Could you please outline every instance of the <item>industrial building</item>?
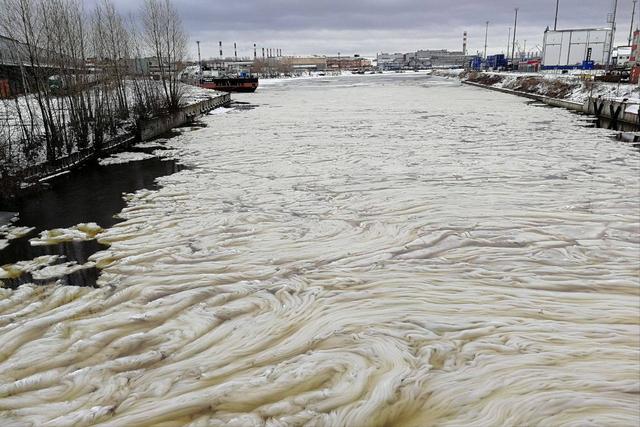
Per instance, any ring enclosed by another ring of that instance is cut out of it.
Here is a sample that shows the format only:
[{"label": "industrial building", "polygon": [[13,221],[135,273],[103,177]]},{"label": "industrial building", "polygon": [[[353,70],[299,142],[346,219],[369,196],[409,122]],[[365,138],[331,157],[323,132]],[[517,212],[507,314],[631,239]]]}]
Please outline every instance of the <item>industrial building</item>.
[{"label": "industrial building", "polygon": [[391,71],[407,69],[453,68],[461,68],[467,65],[470,58],[461,51],[435,50],[419,50],[415,52],[405,53],[393,53],[395,54],[382,53],[377,55],[377,62],[378,68],[384,71]]},{"label": "industrial building", "polygon": [[574,29],[553,31],[549,30],[545,31],[543,44],[542,69],[549,70],[589,69],[600,66],[605,66],[609,63],[613,33],[611,28],[598,28],[594,29]]},{"label": "industrial building", "polygon": [[358,55],[344,57],[346,56],[330,57],[327,58],[327,68],[333,70],[353,70],[353,71],[366,69],[371,67],[371,61]]},{"label": "industrial building", "polygon": [[296,56],[292,57],[285,57],[281,60],[288,65],[295,72],[302,72],[323,71],[327,70],[327,58],[320,56]]},{"label": "industrial building", "polygon": [[387,71],[394,71],[399,70],[403,67],[405,54],[401,53],[395,53],[391,54],[387,53],[381,53],[377,55],[377,66],[380,70]]}]

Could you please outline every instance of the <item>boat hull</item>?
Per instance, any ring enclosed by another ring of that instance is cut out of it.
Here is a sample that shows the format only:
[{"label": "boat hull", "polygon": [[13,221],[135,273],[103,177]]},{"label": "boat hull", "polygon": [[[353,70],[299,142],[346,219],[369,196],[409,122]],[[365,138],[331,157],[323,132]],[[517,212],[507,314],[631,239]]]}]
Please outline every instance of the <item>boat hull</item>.
[{"label": "boat hull", "polygon": [[251,77],[249,78],[217,78],[209,80],[203,80],[199,86],[205,88],[225,92],[230,92],[251,93],[256,91],[259,85],[259,79],[256,77]]}]

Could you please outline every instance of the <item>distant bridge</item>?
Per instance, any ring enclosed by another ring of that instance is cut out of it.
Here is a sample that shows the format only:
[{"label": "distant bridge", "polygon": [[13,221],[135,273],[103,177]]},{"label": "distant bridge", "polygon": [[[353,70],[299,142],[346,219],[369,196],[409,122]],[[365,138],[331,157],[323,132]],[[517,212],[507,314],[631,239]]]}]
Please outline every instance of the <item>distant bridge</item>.
[{"label": "distant bridge", "polygon": [[[33,70],[27,45],[11,38],[0,35],[0,98],[4,98],[24,93],[24,79],[23,72]],[[60,67],[52,64],[41,64],[37,67],[40,77],[49,77],[59,72]],[[40,52],[46,52],[45,50],[39,49]]]}]

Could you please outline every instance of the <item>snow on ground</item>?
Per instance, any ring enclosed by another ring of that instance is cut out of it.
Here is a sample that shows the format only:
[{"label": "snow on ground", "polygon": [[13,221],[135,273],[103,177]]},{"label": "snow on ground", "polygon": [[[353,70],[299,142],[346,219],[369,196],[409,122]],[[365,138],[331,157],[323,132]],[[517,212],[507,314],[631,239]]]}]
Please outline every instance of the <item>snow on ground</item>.
[{"label": "snow on ground", "polygon": [[586,81],[574,75],[569,75],[534,73],[528,73],[524,74],[516,73],[500,73],[499,76],[504,76],[504,80],[494,85],[496,87],[509,88],[515,84],[517,80],[526,77],[535,77],[541,79],[539,93],[544,93],[545,87],[550,83],[557,82],[561,82],[575,86],[573,90],[565,99],[575,102],[582,103],[586,102],[590,97],[602,97],[608,99],[617,100],[621,101],[626,98],[628,102],[640,103],[640,86],[626,83],[619,84],[613,83]]},{"label": "snow on ground", "polygon": [[117,153],[109,157],[101,159],[98,163],[102,166],[121,164],[148,159],[154,157],[154,155],[145,153],[137,152],[120,152],[122,153]]},{"label": "snow on ground", "polygon": [[208,89],[202,88],[192,85],[184,84],[182,85],[183,97],[181,101],[181,105],[186,106],[195,104],[199,102],[204,101],[218,97],[223,95],[226,93]]},{"label": "snow on ground", "polygon": [[[10,159],[13,166],[19,168],[27,164],[38,164],[46,161],[46,153],[44,147],[33,154],[32,159],[28,162],[20,144],[16,143],[21,139],[22,132],[20,118],[27,120],[27,111],[31,109],[34,113],[34,121],[26,125],[34,127],[35,133],[44,134],[44,128],[42,124],[41,114],[35,95],[19,96],[14,99],[6,99],[0,100],[0,164],[6,163],[5,159]],[[181,102],[181,106],[188,106],[224,95],[223,92],[207,89],[181,83],[181,89],[183,96]],[[69,118],[69,108],[68,99],[64,97],[53,97],[51,101],[55,109]],[[132,108],[135,103],[135,82],[131,80],[126,82],[126,91],[128,105]],[[132,127],[135,119],[121,121],[119,133],[124,132],[126,127]],[[162,83],[158,81],[146,82],[154,85],[157,92],[162,93]],[[77,147],[71,147],[71,153],[77,151]],[[92,145],[90,140],[87,145]]]},{"label": "snow on ground", "polygon": [[[526,92],[563,99],[579,103],[585,103],[591,97],[600,97],[611,100],[624,101],[630,104],[640,104],[640,86],[634,84],[624,83],[619,84],[615,83],[598,82],[584,79],[582,75],[572,74],[532,73],[498,72],[483,72],[475,75],[483,78],[479,83],[498,88],[502,88],[522,91],[523,82],[526,82]],[[467,79],[469,75],[464,74],[462,70],[434,70],[432,75],[441,77]],[[632,105],[626,110],[630,112],[638,112],[638,105]]]}]

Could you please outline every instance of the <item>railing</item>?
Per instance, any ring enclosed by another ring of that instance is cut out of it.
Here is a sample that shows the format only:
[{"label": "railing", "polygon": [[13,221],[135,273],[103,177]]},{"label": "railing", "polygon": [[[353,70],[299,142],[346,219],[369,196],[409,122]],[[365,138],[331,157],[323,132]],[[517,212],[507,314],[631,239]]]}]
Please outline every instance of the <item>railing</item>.
[{"label": "railing", "polygon": [[[24,168],[16,173],[10,175],[0,176],[0,192],[20,183],[32,184],[44,179],[49,178],[97,158],[101,154],[115,150],[128,145],[138,140],[138,135],[134,132],[129,132],[110,139],[97,148],[87,149],[72,153],[67,156]],[[186,116],[190,119],[199,114],[205,114],[213,109],[218,108],[231,102],[231,96],[227,93],[212,99],[205,100],[193,105],[185,107],[183,111]],[[140,122],[137,127],[144,127],[146,123]]]},{"label": "railing", "polygon": [[40,164],[28,167],[22,170],[18,175],[22,181],[29,183],[63,172],[92,159],[96,158],[100,154],[104,152],[113,150],[131,143],[136,139],[134,133],[127,133],[108,140],[104,145],[97,149],[87,149],[72,153],[70,155]]}]

